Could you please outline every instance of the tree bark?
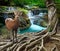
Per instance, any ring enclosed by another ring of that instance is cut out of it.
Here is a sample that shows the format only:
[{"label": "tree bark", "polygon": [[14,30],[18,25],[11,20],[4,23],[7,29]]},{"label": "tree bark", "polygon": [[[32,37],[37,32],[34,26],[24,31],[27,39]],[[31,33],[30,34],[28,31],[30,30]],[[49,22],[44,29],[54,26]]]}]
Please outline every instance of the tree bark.
[{"label": "tree bark", "polygon": [[[57,20],[56,8],[54,3],[53,0],[46,0],[46,5],[48,9],[48,22],[49,20],[48,27],[48,31],[51,32],[52,32],[55,26],[55,24]],[[57,25],[56,26],[57,28]]]}]

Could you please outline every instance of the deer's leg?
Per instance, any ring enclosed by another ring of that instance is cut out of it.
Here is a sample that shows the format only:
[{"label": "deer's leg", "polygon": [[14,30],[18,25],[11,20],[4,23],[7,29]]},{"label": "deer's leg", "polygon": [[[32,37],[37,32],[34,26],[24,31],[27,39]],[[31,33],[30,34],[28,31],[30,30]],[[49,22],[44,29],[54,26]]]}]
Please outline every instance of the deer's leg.
[{"label": "deer's leg", "polygon": [[14,44],[14,30],[12,30],[13,42]]},{"label": "deer's leg", "polygon": [[16,41],[17,43],[17,30],[15,30],[15,35]]}]

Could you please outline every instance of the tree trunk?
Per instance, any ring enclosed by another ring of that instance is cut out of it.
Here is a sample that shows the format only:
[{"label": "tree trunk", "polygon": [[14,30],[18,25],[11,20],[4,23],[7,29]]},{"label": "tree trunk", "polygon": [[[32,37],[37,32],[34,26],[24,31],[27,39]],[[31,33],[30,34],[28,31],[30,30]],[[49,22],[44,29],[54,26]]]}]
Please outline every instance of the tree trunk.
[{"label": "tree trunk", "polygon": [[[46,5],[48,9],[48,22],[49,20],[48,27],[48,31],[51,32],[52,32],[55,26],[56,21],[57,21],[56,8],[54,3],[53,0],[46,0]],[[55,30],[54,29],[54,31],[55,31]]]}]

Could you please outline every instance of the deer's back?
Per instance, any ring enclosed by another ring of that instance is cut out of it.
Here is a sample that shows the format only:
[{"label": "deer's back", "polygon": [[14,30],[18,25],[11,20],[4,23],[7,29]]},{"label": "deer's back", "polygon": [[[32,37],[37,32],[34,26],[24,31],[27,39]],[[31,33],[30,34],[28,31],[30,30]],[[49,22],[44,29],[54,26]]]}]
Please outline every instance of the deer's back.
[{"label": "deer's back", "polygon": [[15,29],[19,28],[18,27],[18,26],[15,20],[11,19],[12,18],[7,18],[5,21],[6,26],[8,30]]}]

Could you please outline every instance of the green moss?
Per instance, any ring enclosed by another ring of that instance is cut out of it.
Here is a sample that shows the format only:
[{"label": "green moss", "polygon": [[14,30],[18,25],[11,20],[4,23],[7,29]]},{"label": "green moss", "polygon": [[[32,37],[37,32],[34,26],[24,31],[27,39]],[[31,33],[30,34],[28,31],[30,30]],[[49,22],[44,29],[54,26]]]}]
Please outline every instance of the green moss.
[{"label": "green moss", "polygon": [[18,7],[17,10],[25,12],[27,15],[28,12],[29,11],[23,8]]},{"label": "green moss", "polygon": [[54,29],[51,27],[50,27],[48,28],[48,32],[50,32]]},{"label": "green moss", "polygon": [[5,26],[4,26],[0,28],[2,35],[8,34],[8,31]]},{"label": "green moss", "polygon": [[4,26],[0,28],[0,36],[1,36],[5,39],[10,38],[10,35],[6,27]]},{"label": "green moss", "polygon": [[43,21],[40,21],[40,26],[47,27],[47,22],[45,20],[41,20]]}]

